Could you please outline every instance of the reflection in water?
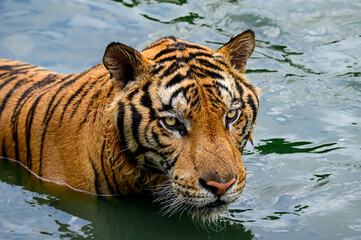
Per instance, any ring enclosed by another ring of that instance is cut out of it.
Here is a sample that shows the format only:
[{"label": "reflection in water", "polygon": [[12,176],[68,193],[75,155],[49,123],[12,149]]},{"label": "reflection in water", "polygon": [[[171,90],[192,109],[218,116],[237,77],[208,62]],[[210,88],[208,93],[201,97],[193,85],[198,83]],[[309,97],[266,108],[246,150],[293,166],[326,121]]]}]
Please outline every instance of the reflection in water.
[{"label": "reflection in water", "polygon": [[253,147],[257,150],[263,155],[264,155],[272,153],[282,154],[303,153],[319,153],[317,154],[325,153],[336,150],[341,149],[345,148],[343,147],[332,147],[333,146],[337,144],[338,143],[329,143],[311,147],[304,147],[310,145],[314,145],[312,144],[314,143],[305,141],[295,142],[291,142],[284,140],[286,139],[282,139],[274,138],[276,139],[260,140],[260,141],[266,143],[264,144]]},{"label": "reflection in water", "polygon": [[[122,6],[133,8],[131,7],[135,7],[139,5],[148,5],[152,3],[154,1],[146,0],[111,0],[117,2],[118,2],[124,5]],[[182,5],[187,3],[187,0],[155,0],[156,3],[169,3],[178,5]]]},{"label": "reflection in water", "polygon": [[173,24],[177,23],[186,22],[186,23],[194,25],[195,23],[194,21],[197,19],[202,19],[205,17],[200,16],[196,13],[191,12],[186,16],[184,16],[176,18],[170,21],[162,21],[153,17],[151,17],[145,14],[141,14],[141,16],[142,16],[149,20],[165,24]]},{"label": "reflection in water", "polygon": [[[0,190],[2,190],[1,183],[12,185],[14,189],[6,194],[11,198],[16,195],[18,208],[13,209],[11,213],[7,213],[9,220],[22,214],[23,209],[30,209],[37,215],[42,217],[39,221],[44,225],[42,230],[36,231],[32,230],[32,237],[39,239],[47,237],[77,239],[162,239],[166,240],[171,239],[191,239],[227,238],[234,239],[253,239],[252,231],[245,229],[243,225],[239,224],[230,225],[229,222],[220,222],[218,227],[214,226],[203,226],[192,221],[188,216],[180,214],[169,217],[160,217],[159,212],[160,207],[148,200],[131,197],[114,198],[110,197],[98,197],[84,193],[78,192],[56,184],[41,181],[32,175],[25,169],[18,164],[5,160],[0,160]],[[34,225],[27,222],[32,221],[29,217],[20,223],[30,226]],[[29,237],[28,232],[17,235],[21,238]],[[0,197],[0,205],[7,201]],[[173,235],[181,229],[182,235]],[[215,232],[211,229],[218,229],[220,232]],[[0,237],[3,230],[0,226]]]}]

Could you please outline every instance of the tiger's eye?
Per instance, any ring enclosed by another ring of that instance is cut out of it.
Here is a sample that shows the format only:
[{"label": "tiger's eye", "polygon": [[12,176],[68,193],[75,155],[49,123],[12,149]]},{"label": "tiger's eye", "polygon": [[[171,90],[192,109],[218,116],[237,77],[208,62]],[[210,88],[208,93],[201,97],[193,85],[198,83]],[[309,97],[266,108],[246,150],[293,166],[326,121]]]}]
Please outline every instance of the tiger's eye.
[{"label": "tiger's eye", "polygon": [[178,119],[174,117],[166,117],[161,119],[161,122],[164,128],[169,131],[175,133],[173,132],[177,132],[181,135],[179,136],[185,136],[187,133],[187,129],[183,123]]},{"label": "tiger's eye", "polygon": [[226,117],[230,120],[231,120],[236,117],[237,113],[237,110],[233,109],[234,110],[230,110],[229,113],[228,111]]},{"label": "tiger's eye", "polygon": [[171,126],[169,127],[175,126],[175,125],[177,121],[176,122],[176,118],[172,117],[168,117],[164,119],[164,123],[169,126]]},{"label": "tiger's eye", "polygon": [[238,119],[240,116],[240,110],[238,109],[232,109],[228,111],[225,116],[225,123],[227,127],[231,124],[238,120]]}]

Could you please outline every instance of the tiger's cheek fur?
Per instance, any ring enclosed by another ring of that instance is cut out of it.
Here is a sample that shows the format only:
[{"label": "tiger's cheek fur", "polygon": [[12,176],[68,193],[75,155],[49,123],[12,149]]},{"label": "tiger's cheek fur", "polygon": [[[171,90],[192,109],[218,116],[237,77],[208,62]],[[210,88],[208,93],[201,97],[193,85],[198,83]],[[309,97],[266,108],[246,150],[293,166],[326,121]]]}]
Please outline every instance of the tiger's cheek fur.
[{"label": "tiger's cheek fur", "polygon": [[[153,102],[147,97],[149,92],[140,91],[136,91],[136,93],[131,93],[118,102],[119,107],[116,119],[119,132],[123,137],[123,141],[126,143],[127,149],[140,166],[146,169],[166,173],[171,170],[177,158],[176,149],[177,141],[168,134],[161,125],[159,119],[156,115],[155,110],[149,106]],[[143,99],[147,98],[147,102]]]}]

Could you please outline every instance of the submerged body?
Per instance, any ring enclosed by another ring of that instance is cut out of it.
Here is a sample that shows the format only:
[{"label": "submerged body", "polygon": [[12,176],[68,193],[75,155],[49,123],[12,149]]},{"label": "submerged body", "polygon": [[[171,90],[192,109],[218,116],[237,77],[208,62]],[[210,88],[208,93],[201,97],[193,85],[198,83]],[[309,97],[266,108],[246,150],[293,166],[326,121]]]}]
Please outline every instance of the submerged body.
[{"label": "submerged body", "polygon": [[[60,183],[65,183],[74,188],[92,193],[105,194],[125,194],[142,190],[135,186],[136,182],[133,176],[125,177],[119,167],[113,166],[124,162],[123,169],[134,162],[126,160],[126,155],[119,154],[116,160],[114,154],[124,149],[119,141],[112,134],[116,134],[116,128],[111,122],[113,116],[106,111],[113,98],[116,91],[111,82],[109,74],[103,65],[98,65],[82,73],[71,75],[60,75],[32,65],[14,61],[0,60],[0,103],[0,136],[1,156],[18,160],[33,172],[40,177]],[[136,164],[130,168],[136,171]]]},{"label": "submerged body", "polygon": [[161,39],[151,44],[141,52],[119,43],[111,43],[105,51],[103,62],[82,73],[71,75],[60,75],[32,65],[8,60],[0,60],[0,157],[18,160],[40,177],[68,185],[76,189],[98,194],[127,194],[140,193],[149,188],[159,195],[158,199],[170,211],[187,209],[193,214],[206,219],[215,219],[234,201],[240,196],[245,184],[246,173],[241,158],[242,151],[251,134],[258,107],[258,90],[248,83],[243,75],[247,61],[254,48],[254,33],[249,30],[232,39],[217,51],[172,37]]}]

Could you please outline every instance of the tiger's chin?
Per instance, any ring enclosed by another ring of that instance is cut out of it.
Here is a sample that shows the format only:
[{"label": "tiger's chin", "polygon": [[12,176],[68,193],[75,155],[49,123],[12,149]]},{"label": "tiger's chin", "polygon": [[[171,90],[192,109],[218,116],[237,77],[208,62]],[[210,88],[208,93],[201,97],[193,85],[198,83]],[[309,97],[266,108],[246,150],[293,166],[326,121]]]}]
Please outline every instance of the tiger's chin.
[{"label": "tiger's chin", "polygon": [[210,203],[203,206],[194,207],[192,208],[188,211],[189,215],[191,215],[193,219],[202,221],[203,222],[212,223],[216,223],[222,216],[227,209],[228,209],[229,203],[220,200],[216,200],[215,202]]}]

